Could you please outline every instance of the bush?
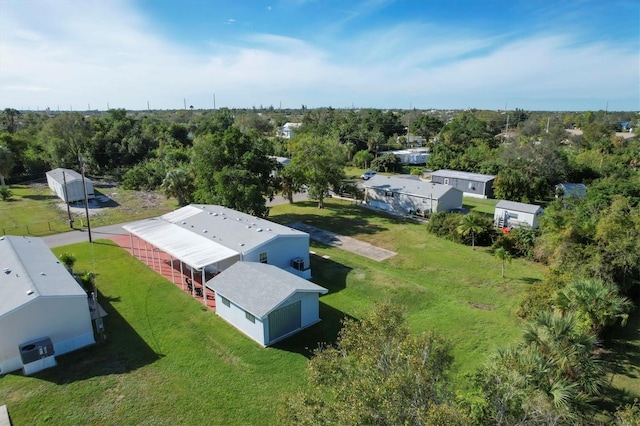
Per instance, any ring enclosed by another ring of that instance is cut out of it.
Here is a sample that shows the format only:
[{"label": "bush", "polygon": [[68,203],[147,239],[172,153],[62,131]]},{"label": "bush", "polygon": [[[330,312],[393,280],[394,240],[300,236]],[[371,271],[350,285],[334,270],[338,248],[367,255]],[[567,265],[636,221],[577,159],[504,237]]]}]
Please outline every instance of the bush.
[{"label": "bush", "polygon": [[452,241],[460,243],[463,243],[463,238],[456,229],[459,227],[462,215],[458,213],[441,212],[439,213],[435,213],[430,216],[430,220],[427,225],[427,230],[437,236]]},{"label": "bush", "polygon": [[136,165],[125,173],[122,179],[122,185],[124,189],[135,190],[154,190],[160,187],[166,174],[165,169],[162,163],[156,159],[144,161]]},{"label": "bush", "polygon": [[417,167],[412,167],[410,170],[410,175],[419,176],[421,176],[423,172],[423,171],[421,168]]},{"label": "bush", "polygon": [[6,186],[0,186],[0,198],[4,201],[8,201],[13,195],[12,191]]},{"label": "bush", "polygon": [[494,249],[503,248],[511,254],[513,258],[522,257],[529,259],[533,259],[535,242],[537,235],[536,231],[531,229],[515,228],[506,234],[501,234],[493,244],[492,247]]}]

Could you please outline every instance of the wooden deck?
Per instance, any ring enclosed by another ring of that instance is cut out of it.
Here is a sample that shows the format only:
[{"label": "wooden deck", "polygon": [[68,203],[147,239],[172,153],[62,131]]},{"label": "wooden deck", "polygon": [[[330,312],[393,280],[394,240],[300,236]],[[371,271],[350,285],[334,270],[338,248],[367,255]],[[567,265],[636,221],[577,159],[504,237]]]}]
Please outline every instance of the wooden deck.
[{"label": "wooden deck", "polygon": [[[173,258],[168,254],[155,247],[148,244],[134,236],[124,235],[116,235],[110,238],[112,240],[142,262],[164,277],[185,292],[190,294],[210,309],[215,311],[215,293],[209,289],[203,289],[202,276],[200,273],[195,273],[192,277],[189,269],[186,264],[181,264],[180,260]],[[133,248],[130,246],[133,240]],[[206,293],[206,299],[202,296]],[[205,277],[205,279],[210,279],[210,277]]]}]

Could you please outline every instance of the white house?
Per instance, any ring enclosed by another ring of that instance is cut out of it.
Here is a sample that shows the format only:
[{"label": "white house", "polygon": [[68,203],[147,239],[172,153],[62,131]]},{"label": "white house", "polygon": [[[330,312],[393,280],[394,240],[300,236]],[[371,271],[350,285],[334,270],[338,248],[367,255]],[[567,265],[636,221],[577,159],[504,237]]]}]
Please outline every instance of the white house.
[{"label": "white house", "polygon": [[37,238],[10,236],[1,236],[0,241],[0,375],[23,368],[24,374],[31,374],[56,365],[55,357],[95,343],[87,294],[68,271],[58,260],[41,239]]},{"label": "white house", "polygon": [[526,227],[537,229],[539,226],[539,218],[543,213],[542,207],[535,205],[503,200],[500,200],[496,205],[494,213],[494,222],[495,226],[503,228]]},{"label": "white house", "polygon": [[288,122],[283,125],[283,126],[279,128],[277,132],[277,136],[282,138],[289,139],[294,136],[294,130],[299,127],[302,126],[302,123],[298,123]]},{"label": "white house", "polygon": [[238,262],[209,281],[206,286],[215,292],[216,306],[216,313],[252,339],[264,346],[269,346],[300,331],[320,321],[319,314],[319,294],[326,294],[328,290],[272,265],[250,262]]},{"label": "white house", "polygon": [[[68,203],[78,201],[83,201],[85,197],[82,181],[82,175],[74,170],[68,169],[56,168],[46,173],[48,185],[56,194],[59,198]],[[85,183],[87,194],[87,198],[91,199],[95,197],[93,183],[85,177]]]},{"label": "white house", "polygon": [[586,196],[587,189],[586,185],[579,183],[560,183],[555,186],[555,194],[556,198],[567,197],[575,197],[582,198]]},{"label": "white house", "polygon": [[136,222],[122,226],[126,231],[186,264],[194,273],[202,274],[204,283],[206,275],[219,273],[239,261],[267,263],[307,279],[311,278],[309,251],[309,234],[260,218],[218,205],[198,205],[192,204],[161,216]]},{"label": "white house", "polygon": [[462,207],[463,192],[448,185],[431,183],[416,179],[376,175],[362,184],[364,191],[364,202],[366,206],[396,214],[403,214],[415,213],[421,215],[452,210]]},{"label": "white house", "polygon": [[480,198],[493,198],[493,182],[497,176],[453,170],[444,169],[431,172],[431,181],[435,183],[440,183],[450,185],[462,191],[464,196]]},{"label": "white house", "polygon": [[423,165],[427,162],[429,155],[429,150],[424,148],[417,148],[415,149],[409,149],[389,151],[380,152],[379,155],[390,154],[394,154],[399,160],[402,164],[411,165]]}]

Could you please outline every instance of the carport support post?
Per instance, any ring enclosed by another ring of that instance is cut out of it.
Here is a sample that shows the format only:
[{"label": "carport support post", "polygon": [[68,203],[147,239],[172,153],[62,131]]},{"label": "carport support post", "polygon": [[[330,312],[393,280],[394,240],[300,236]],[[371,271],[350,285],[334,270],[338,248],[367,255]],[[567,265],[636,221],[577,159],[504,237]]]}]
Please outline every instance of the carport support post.
[{"label": "carport support post", "polygon": [[132,235],[133,234],[129,233],[130,241],[131,252],[133,257],[135,257],[135,250],[133,244],[133,240]]},{"label": "carport support post", "polygon": [[193,267],[190,267],[191,275],[191,279],[192,285],[191,294],[193,298],[195,295],[195,286],[194,271]]},{"label": "carport support post", "polygon": [[161,251],[158,247],[158,251],[159,267],[160,275],[163,275],[162,268],[162,260]]},{"label": "carport support post", "polygon": [[172,279],[172,283],[175,284],[174,272],[173,263],[173,258],[170,254],[170,266]]},{"label": "carport support post", "polygon": [[184,282],[184,278],[183,263],[181,259],[180,261],[180,266],[181,278],[182,288],[184,291],[185,287]]},{"label": "carport support post", "polygon": [[201,273],[202,273],[202,277],[203,295],[203,300],[206,307],[206,294],[205,275],[205,267],[203,267]]}]

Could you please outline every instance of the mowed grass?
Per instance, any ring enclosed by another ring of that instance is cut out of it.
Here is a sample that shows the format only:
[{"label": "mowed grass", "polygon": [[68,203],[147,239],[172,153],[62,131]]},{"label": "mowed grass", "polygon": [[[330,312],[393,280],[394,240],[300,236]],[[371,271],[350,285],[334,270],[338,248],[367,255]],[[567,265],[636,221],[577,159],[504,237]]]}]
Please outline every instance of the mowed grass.
[{"label": "mowed grass", "polygon": [[[28,185],[12,185],[10,188],[14,196],[8,201],[0,201],[0,233],[10,235],[23,235],[42,236],[69,231],[68,217],[65,205],[49,188],[46,184],[32,184]],[[160,215],[175,209],[177,205],[176,200],[168,200],[161,194],[154,192],[150,192],[127,190],[110,185],[102,185],[96,181],[95,185],[96,195],[104,195],[111,199],[100,209],[91,208],[90,218],[92,226],[100,226],[136,220]],[[83,203],[73,224],[76,229],[87,227]]]}]

